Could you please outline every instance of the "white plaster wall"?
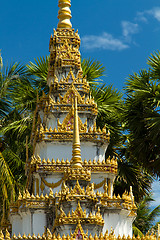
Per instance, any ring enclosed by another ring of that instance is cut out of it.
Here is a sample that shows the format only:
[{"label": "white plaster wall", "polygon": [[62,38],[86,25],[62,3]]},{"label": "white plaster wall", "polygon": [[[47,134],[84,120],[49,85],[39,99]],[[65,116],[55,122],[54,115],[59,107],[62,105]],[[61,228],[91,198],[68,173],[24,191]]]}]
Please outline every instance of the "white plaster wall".
[{"label": "white plaster wall", "polygon": [[22,234],[22,218],[21,217],[18,213],[10,216],[10,220],[12,225],[12,236],[13,234],[18,235],[19,233]]},{"label": "white plaster wall", "polygon": [[22,232],[21,234],[25,233],[27,236],[30,232],[31,236],[33,234],[33,230],[31,226],[32,226],[32,217],[30,211],[26,211],[28,212],[23,212],[21,213],[22,219]]},{"label": "white plaster wall", "polygon": [[110,234],[111,229],[112,227],[115,231],[115,235],[117,235],[117,231],[116,226],[118,229],[119,225],[119,214],[115,213],[109,213],[105,212],[104,217],[104,221],[105,223],[103,229],[103,234],[107,233],[106,232],[107,229]]},{"label": "white plaster wall", "polygon": [[44,210],[36,210],[33,214],[33,233],[36,235],[38,235],[38,233],[42,236],[44,232],[44,228],[46,225],[46,216]]},{"label": "white plaster wall", "polygon": [[49,129],[51,126],[52,130],[55,128],[57,129],[57,118],[53,117],[55,116],[50,114],[47,119],[47,128]]},{"label": "white plaster wall", "polygon": [[128,234],[131,238],[132,236],[132,220],[129,220],[131,219],[127,217],[127,213],[129,213],[129,211],[125,211],[125,210],[120,211],[108,210],[108,211],[106,210],[104,214],[104,219],[105,223],[103,229],[103,234],[105,234],[106,230],[108,230],[110,234],[111,228],[115,231],[114,232],[116,237],[118,237],[118,235],[123,236],[123,233],[127,238]]},{"label": "white plaster wall", "polygon": [[[37,143],[35,151],[35,155],[39,155],[43,160],[43,158],[52,160],[52,158],[61,160],[63,158],[65,161],[68,157],[69,162],[71,160],[72,156],[72,142],[67,142],[69,143],[64,142],[48,143],[42,142],[38,144]],[[97,160],[99,159],[102,161],[105,157],[105,153],[106,147],[99,147],[99,151],[97,148],[97,145],[93,143],[87,142],[82,142],[81,145],[81,154],[82,160],[86,159],[88,161],[89,159],[93,160],[93,159]]]},{"label": "white plaster wall", "polygon": [[127,227],[128,233],[131,238],[133,234],[132,226],[133,220],[134,222],[134,217],[128,217],[127,220],[127,225],[126,223]]},{"label": "white plaster wall", "polygon": [[[44,179],[49,183],[56,183],[60,180],[62,179],[63,175],[64,174],[58,173],[50,175],[49,175]],[[45,194],[49,195],[50,189],[49,187],[45,186],[45,188],[43,192],[44,196]],[[59,184],[61,185],[59,186],[56,188],[52,189],[54,194],[57,190],[58,193],[61,189],[61,186],[63,184]],[[41,194],[41,189],[40,192]]]},{"label": "white plaster wall", "polygon": [[[116,174],[109,173],[105,173],[99,172],[101,173],[92,173],[91,176],[91,183],[99,184],[100,183],[106,178],[112,179],[111,180],[111,182],[114,183],[115,175]],[[98,189],[99,192],[104,192],[104,190],[103,186],[99,188]],[[113,184],[111,184],[111,198],[113,194]]]}]

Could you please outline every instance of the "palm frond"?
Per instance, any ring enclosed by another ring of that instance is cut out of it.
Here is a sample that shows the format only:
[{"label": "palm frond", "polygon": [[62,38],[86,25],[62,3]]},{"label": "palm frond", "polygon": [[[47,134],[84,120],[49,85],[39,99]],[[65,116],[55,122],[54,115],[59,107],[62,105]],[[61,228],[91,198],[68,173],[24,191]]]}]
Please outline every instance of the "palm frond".
[{"label": "palm frond", "polygon": [[150,55],[152,56],[148,58],[148,60],[147,64],[151,67],[151,70],[152,74],[151,75],[153,80],[156,79],[159,81],[160,79],[160,51],[156,51],[158,52],[153,52],[155,53]]},{"label": "palm frond", "polygon": [[95,61],[95,60],[88,58],[90,59],[83,59],[81,63],[82,68],[83,72],[83,77],[85,77],[86,75],[87,80],[91,85],[95,85],[96,83],[100,83],[100,77],[104,76],[105,70],[106,70],[104,66],[99,61]]},{"label": "palm frond", "polygon": [[138,236],[142,237],[143,235],[143,233],[139,230],[141,229],[138,229],[133,223],[132,228],[134,236]]}]

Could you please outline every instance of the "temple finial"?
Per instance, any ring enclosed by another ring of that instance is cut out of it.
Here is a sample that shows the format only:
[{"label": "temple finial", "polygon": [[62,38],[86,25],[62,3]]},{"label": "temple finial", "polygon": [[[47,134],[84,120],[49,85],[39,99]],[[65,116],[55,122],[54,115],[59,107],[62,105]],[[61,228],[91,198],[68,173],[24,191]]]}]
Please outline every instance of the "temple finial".
[{"label": "temple finial", "polygon": [[74,117],[74,123],[73,138],[72,155],[72,161],[71,166],[74,168],[82,168],[81,152],[80,145],[79,129],[78,122],[77,104],[77,96],[75,96]]},{"label": "temple finial", "polygon": [[70,28],[68,29],[72,28],[72,24],[71,24],[70,20],[72,16],[71,15],[71,11],[70,9],[71,5],[70,1],[71,2],[70,0],[59,0],[59,4],[58,5],[60,9],[58,13],[58,20],[59,18],[58,28]]}]

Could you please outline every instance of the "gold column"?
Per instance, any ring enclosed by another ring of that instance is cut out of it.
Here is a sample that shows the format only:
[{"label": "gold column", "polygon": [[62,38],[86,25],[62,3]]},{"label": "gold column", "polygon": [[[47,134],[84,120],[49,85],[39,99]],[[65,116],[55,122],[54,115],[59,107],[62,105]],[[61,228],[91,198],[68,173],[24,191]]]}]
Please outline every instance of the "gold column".
[{"label": "gold column", "polygon": [[33,178],[32,191],[33,195],[35,195],[35,179]]},{"label": "gold column", "polygon": [[74,123],[73,138],[72,153],[72,157],[71,164],[72,168],[82,168],[81,152],[80,145],[79,129],[78,122],[77,104],[77,96],[75,96],[75,100],[74,113]]},{"label": "gold column", "polygon": [[70,9],[71,5],[70,0],[59,0],[59,4],[58,5],[60,9],[58,13],[58,16],[59,22],[57,27],[60,28],[66,28],[70,29],[72,28],[72,24],[71,24],[70,20],[72,16],[71,15],[71,11]]},{"label": "gold column", "polygon": [[108,196],[111,197],[111,181],[112,180],[108,179]]},{"label": "gold column", "polygon": [[39,194],[39,180],[40,179],[36,178],[36,194],[40,195]]}]

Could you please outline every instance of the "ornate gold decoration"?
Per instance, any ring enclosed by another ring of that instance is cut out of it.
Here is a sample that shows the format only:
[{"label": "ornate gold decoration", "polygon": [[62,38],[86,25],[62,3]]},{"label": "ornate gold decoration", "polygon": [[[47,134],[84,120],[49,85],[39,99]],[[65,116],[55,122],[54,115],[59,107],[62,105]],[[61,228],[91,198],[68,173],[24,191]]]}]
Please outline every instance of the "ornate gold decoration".
[{"label": "ornate gold decoration", "polygon": [[54,195],[58,197],[59,197],[59,204],[64,201],[69,201],[82,200],[80,201],[87,199],[89,202],[91,199],[92,203],[94,201],[95,203],[99,201],[98,200],[96,196],[96,194],[94,190],[94,183],[90,184],[86,187],[86,191],[84,187],[82,189],[80,185],[79,186],[79,181],[77,180],[76,184],[73,189],[71,188],[69,189],[64,182],[64,187],[63,185],[60,192]]},{"label": "ornate gold decoration", "polygon": [[80,220],[79,220],[74,233],[72,234],[71,232],[71,239],[76,239],[77,235],[83,236],[82,237],[82,239],[88,239],[88,232],[85,234],[82,227],[80,223]]},{"label": "ornate gold decoration", "polygon": [[72,24],[71,24],[70,20],[72,16],[71,15],[70,6],[71,8],[70,0],[59,0],[59,5],[58,5],[60,9],[58,13],[58,20],[59,18],[58,28],[70,28],[68,29],[72,28]]},{"label": "ornate gold decoration", "polygon": [[18,200],[10,206],[10,214],[17,213],[19,208],[22,209],[30,208],[39,209],[46,209],[48,207],[48,203],[49,203],[54,206],[55,204],[55,198],[53,196],[53,192],[50,188],[50,192],[48,196],[46,193],[45,197],[42,193],[39,197],[38,193],[36,196],[33,194],[31,195],[28,190],[24,191],[23,194],[23,196],[20,192],[19,195]]},{"label": "ornate gold decoration", "polygon": [[[52,131],[54,132],[45,132],[45,129],[42,133],[42,130],[37,137],[37,140],[42,141],[50,142],[54,141],[65,142],[63,141],[69,142],[67,141],[71,142],[73,139],[73,132],[66,132],[68,131],[62,132],[58,132],[58,130],[56,128]],[[90,132],[84,133],[86,132],[81,133],[80,131],[80,140],[84,142],[90,141],[91,142],[105,144],[109,143],[110,138],[106,133],[105,135],[101,133],[97,132],[95,133]]]},{"label": "ornate gold decoration", "polygon": [[[80,104],[85,104],[85,94],[82,98],[79,93],[75,87],[73,83],[72,83],[70,88],[69,88],[64,96],[65,97],[61,97],[60,93],[59,96],[60,100],[60,104],[69,104],[73,105],[73,101],[75,97],[76,95],[77,97],[77,103]],[[73,73],[70,69],[69,75],[67,76],[72,76],[72,78],[74,77]],[[92,103],[93,105],[93,102]]]},{"label": "ornate gold decoration", "polygon": [[63,185],[60,192],[59,190],[59,193],[55,194],[55,197],[59,197],[59,204],[64,201],[69,201],[82,200],[80,201],[87,199],[89,201],[90,199],[93,203],[94,200],[95,204],[98,200],[94,191],[94,183],[90,184],[86,187],[86,191],[84,187],[82,189],[80,185],[79,186],[79,181],[77,180],[76,184],[73,189],[71,187],[70,189],[65,185],[65,181],[63,184]]},{"label": "ornate gold decoration", "polygon": [[78,169],[71,167],[73,168],[68,168],[65,170],[64,171],[64,178],[66,181],[71,180],[69,181],[74,180],[80,180],[91,181],[91,171],[87,169],[81,168],[76,168]]},{"label": "ornate gold decoration", "polygon": [[[71,166],[69,160],[67,159],[66,158],[65,162],[63,158],[61,161],[58,159],[55,161],[54,159],[50,160],[49,159],[45,160],[45,159],[42,160],[38,155],[36,158],[34,154],[31,158],[31,165],[35,165],[34,171],[40,171],[47,172],[45,171],[52,172],[58,172],[65,173],[67,172],[67,168],[70,168]],[[117,163],[117,159],[113,158],[113,160],[109,157],[105,162],[104,160],[102,161],[98,160],[98,161],[93,160],[93,162],[90,160],[88,161],[85,159],[82,165],[84,170],[84,171],[82,169],[82,173],[87,170],[93,172],[104,172],[115,174],[117,174],[117,167],[118,167]],[[43,191],[42,188],[41,190]]]},{"label": "ornate gold decoration", "polygon": [[[61,186],[59,185],[63,182],[63,178],[58,181],[59,182],[53,183],[48,183],[42,176],[41,181],[41,185],[44,184],[48,187],[53,189],[59,186]],[[40,186],[41,190],[42,190],[42,188],[44,187]],[[43,188],[43,190],[44,190],[44,189]]]},{"label": "ornate gold decoration", "polygon": [[50,51],[49,70],[48,75],[48,79],[53,78],[55,75],[55,71],[57,68],[66,67],[66,66],[71,67],[71,66],[75,67],[80,70],[81,70],[80,52],[79,51],[80,43],[80,39],[78,33],[79,32],[74,32],[74,29],[64,28],[59,28],[55,31],[54,29],[54,38],[51,34],[50,42],[50,46],[49,47]]},{"label": "ornate gold decoration", "polygon": [[78,180],[77,181],[72,191],[72,188],[71,190],[71,194],[74,195],[85,195],[85,191],[84,186],[82,189],[81,187]]},{"label": "ornate gold decoration", "polygon": [[[62,124],[59,122],[59,118],[57,121],[58,128],[58,132],[72,132],[74,127],[74,110],[73,105],[72,107],[67,115],[63,121]],[[81,133],[86,132],[87,132],[87,119],[86,122],[83,124],[80,118],[78,116],[78,120],[79,130]]]},{"label": "ornate gold decoration", "polygon": [[8,231],[7,230],[4,237],[4,235],[2,231],[0,231],[0,240],[11,240],[9,239],[15,240],[19,240],[23,239],[30,240],[42,240],[40,239],[47,240],[72,240],[79,236],[84,240],[157,240],[157,233],[151,232],[153,233],[149,233],[149,231],[145,236],[143,235],[142,237],[138,236],[136,238],[133,234],[133,237],[128,236],[120,236],[116,237],[112,228],[109,235],[107,230],[104,236],[101,232],[99,236],[98,237],[96,233],[93,237],[91,234],[88,237],[88,233],[89,232],[85,233],[80,222],[79,220],[78,222],[75,231],[69,235],[64,235],[63,234],[62,239],[58,233],[57,237],[54,233],[53,236],[48,228],[45,232],[41,237],[39,233],[37,236],[34,233],[32,236],[29,234],[26,236],[24,233],[22,237],[21,234],[18,234],[17,236],[14,234],[11,239],[11,237]]},{"label": "ornate gold decoration", "polygon": [[95,213],[91,214],[93,213],[90,212],[87,218],[86,214],[86,210],[83,211],[80,205],[80,203],[79,201],[76,210],[71,212],[70,214],[70,211],[66,217],[66,215],[62,209],[60,209],[60,214],[56,217],[55,222],[54,229],[57,226],[65,224],[77,224],[79,220],[81,224],[83,224],[87,223],[99,225],[103,226],[104,225],[104,221],[100,213],[100,209],[99,208],[95,215]]},{"label": "ornate gold decoration", "polygon": [[106,182],[106,177],[103,181],[97,184],[94,184],[94,188],[95,190],[103,186]]}]

